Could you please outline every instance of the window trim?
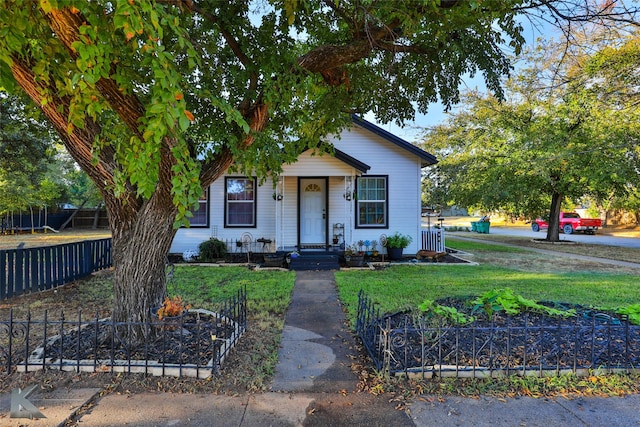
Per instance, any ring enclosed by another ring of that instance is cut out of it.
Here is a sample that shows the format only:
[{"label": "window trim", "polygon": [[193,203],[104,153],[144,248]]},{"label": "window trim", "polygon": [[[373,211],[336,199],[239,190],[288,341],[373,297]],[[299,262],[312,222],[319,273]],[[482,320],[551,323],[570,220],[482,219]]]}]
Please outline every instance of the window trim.
[{"label": "window trim", "polygon": [[[206,188],[203,193],[203,197],[198,199],[199,206],[198,211],[204,200],[205,212],[205,223],[195,224],[191,223],[193,217],[187,219],[189,222],[189,228],[209,228],[210,224],[210,188]],[[194,213],[194,209],[190,212]]]},{"label": "window trim", "polygon": [[[256,177],[238,176],[226,176],[224,182],[224,228],[257,228],[257,206],[258,190],[257,181]],[[228,195],[228,181],[231,180],[240,180],[240,179],[252,181],[254,190],[253,193],[253,224],[243,224],[241,225],[229,224],[228,211],[229,204]]]},{"label": "window trim", "polygon": [[[389,175],[362,175],[356,177],[356,181],[355,185],[356,191],[356,195],[354,203],[355,205],[355,214],[354,223],[356,229],[388,229],[390,221],[389,218],[389,204],[390,206],[389,197],[390,192],[389,189]],[[359,181],[362,179],[368,179],[370,178],[383,178],[385,181],[385,213],[384,211],[385,220],[383,224],[377,225],[367,224],[361,225],[359,221],[359,205],[361,201],[358,193],[359,185]]]}]

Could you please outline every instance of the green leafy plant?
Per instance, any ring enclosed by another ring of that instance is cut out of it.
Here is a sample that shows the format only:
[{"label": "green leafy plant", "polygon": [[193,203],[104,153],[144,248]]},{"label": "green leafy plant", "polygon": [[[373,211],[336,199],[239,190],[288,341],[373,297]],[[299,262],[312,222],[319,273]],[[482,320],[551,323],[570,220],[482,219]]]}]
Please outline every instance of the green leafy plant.
[{"label": "green leafy plant", "polygon": [[626,315],[631,323],[635,325],[640,325],[640,303],[630,305],[620,308],[615,311],[619,314]]},{"label": "green leafy plant", "polygon": [[418,307],[423,313],[431,313],[451,321],[456,324],[463,325],[471,323],[475,320],[474,317],[458,311],[455,307],[443,306],[430,299],[425,299]]},{"label": "green leafy plant", "polygon": [[397,232],[392,235],[386,238],[386,248],[405,248],[413,241],[412,237],[408,235],[404,235],[398,232]]},{"label": "green leafy plant", "polygon": [[503,311],[507,314],[514,315],[526,311],[546,314],[550,316],[559,317],[570,317],[575,315],[575,310],[560,310],[540,304],[533,300],[525,298],[520,295],[516,294],[509,288],[494,289],[483,294],[479,297],[473,300],[474,310],[482,309],[486,312],[488,316],[492,316],[495,311]]},{"label": "green leafy plant", "polygon": [[206,262],[225,257],[227,253],[226,244],[222,241],[216,238],[211,238],[211,239],[204,241],[199,245],[200,259],[201,260]]}]

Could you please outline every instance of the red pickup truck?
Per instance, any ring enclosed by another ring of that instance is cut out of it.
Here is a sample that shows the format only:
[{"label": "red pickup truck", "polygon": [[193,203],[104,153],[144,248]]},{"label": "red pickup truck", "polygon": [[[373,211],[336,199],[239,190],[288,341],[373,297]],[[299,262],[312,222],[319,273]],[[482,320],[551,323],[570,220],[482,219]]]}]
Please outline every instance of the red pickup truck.
[{"label": "red pickup truck", "polygon": [[[600,219],[586,218],[581,218],[579,214],[574,212],[560,212],[559,225],[560,230],[566,234],[570,234],[577,231],[581,231],[587,234],[595,234],[595,231],[602,226],[602,222]],[[539,218],[532,222],[531,226],[533,231],[538,233],[539,229],[548,228],[548,222],[541,218]]]}]

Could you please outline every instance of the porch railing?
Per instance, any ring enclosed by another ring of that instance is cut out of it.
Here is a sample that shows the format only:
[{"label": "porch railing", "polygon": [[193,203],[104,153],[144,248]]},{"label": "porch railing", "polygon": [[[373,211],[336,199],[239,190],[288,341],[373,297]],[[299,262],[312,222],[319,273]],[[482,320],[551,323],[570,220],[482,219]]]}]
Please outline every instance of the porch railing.
[{"label": "porch railing", "polygon": [[421,249],[424,250],[438,252],[445,252],[445,233],[444,229],[438,228],[433,227],[426,230],[422,230],[421,237]]}]

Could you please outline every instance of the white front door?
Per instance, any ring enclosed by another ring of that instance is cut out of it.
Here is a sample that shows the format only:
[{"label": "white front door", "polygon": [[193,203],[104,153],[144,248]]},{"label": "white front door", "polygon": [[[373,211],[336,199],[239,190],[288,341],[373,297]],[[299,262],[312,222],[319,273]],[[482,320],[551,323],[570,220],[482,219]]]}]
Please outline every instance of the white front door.
[{"label": "white front door", "polygon": [[327,244],[326,233],[326,220],[327,216],[326,201],[326,179],[310,179],[306,178],[300,180],[300,244],[302,249],[318,247]]}]

